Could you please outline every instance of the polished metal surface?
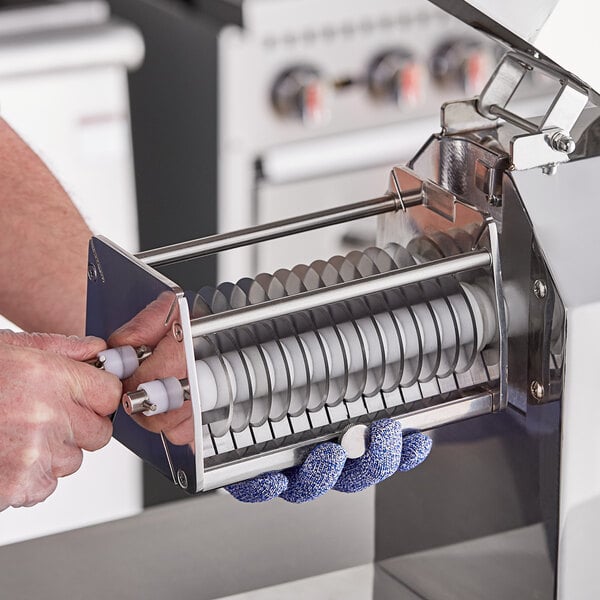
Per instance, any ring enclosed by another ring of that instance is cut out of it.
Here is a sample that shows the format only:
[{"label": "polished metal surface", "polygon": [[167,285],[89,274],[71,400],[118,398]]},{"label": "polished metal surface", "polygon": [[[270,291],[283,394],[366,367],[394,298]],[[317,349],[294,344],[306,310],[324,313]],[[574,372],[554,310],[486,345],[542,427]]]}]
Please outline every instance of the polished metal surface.
[{"label": "polished metal surface", "polygon": [[600,89],[600,78],[594,59],[600,51],[600,43],[595,29],[596,17],[596,6],[586,0],[538,0],[525,6],[517,0],[498,2],[494,0],[432,0],[432,2],[475,28],[483,31],[512,48],[524,51],[534,56],[538,56],[551,67],[559,70],[566,77],[571,77],[587,86],[595,96]]},{"label": "polished metal surface", "polygon": [[[343,414],[328,407],[320,417],[314,414],[310,418],[313,424],[297,429],[282,428],[275,420],[268,436],[254,428],[252,435],[261,435],[262,445],[232,445],[231,432],[224,438],[213,428],[215,421],[211,412],[203,419],[192,341],[221,331],[225,328],[252,325],[262,318],[269,320],[301,310],[308,310],[393,288],[414,284],[422,286],[428,281],[475,270],[480,273],[491,266],[492,257],[487,249],[481,249],[378,275],[373,275],[325,288],[193,320],[189,320],[187,303],[179,303],[179,315],[173,313],[174,302],[163,303],[166,317],[159,314],[160,324],[149,323],[150,329],[164,326],[164,339],[175,349],[184,347],[189,377],[185,407],[194,423],[195,438],[189,445],[173,446],[165,436],[149,433],[144,419],[150,418],[153,403],[146,393],[128,390],[123,403],[126,412],[133,414],[145,411],[148,416],[138,416],[135,422],[126,416],[116,418],[115,434],[128,446],[174,479],[179,486],[192,492],[212,489],[267,471],[287,468],[298,464],[314,444],[336,438],[350,425],[364,425],[383,415],[401,419],[405,428],[426,429],[488,413],[498,408],[498,395],[495,390],[493,363],[486,368],[476,355],[474,342],[468,356],[469,377],[462,377],[462,390],[454,381],[422,383],[419,390],[416,380],[405,391],[405,398],[400,391],[350,405],[343,404]],[[102,239],[94,239],[91,254],[98,276],[91,281],[90,310],[97,309],[96,319],[105,319],[119,313],[107,298],[99,299],[98,292],[115,279],[117,273],[135,287],[138,310],[152,301],[161,302],[160,285],[170,283],[148,266]],[[152,369],[164,372],[159,350],[164,341],[160,342],[144,366],[150,382]],[[110,323],[106,323],[102,335],[107,338],[113,330]],[[174,372],[181,368],[174,362],[170,368]],[[168,289],[181,293],[172,283]],[[123,324],[119,316],[119,323],[114,323],[114,328]],[[405,214],[410,205],[399,212]],[[130,293],[121,286],[120,292]],[[172,318],[175,324],[167,327]]]},{"label": "polished metal surface", "polygon": [[[496,129],[495,135],[500,139],[504,136],[504,147],[515,170],[522,170],[540,167],[550,171],[552,166],[569,161],[569,157],[577,147],[572,132],[588,101],[587,91],[577,84],[566,80],[562,74],[538,58],[513,52],[509,52],[504,56],[477,99],[449,103],[443,107],[442,122],[444,133],[449,134],[479,130]],[[508,107],[525,80],[533,72],[554,81],[558,88],[542,116],[532,115],[523,116]],[[499,119],[513,126],[514,130],[504,126],[499,127]]]},{"label": "polished metal surface", "polygon": [[[249,456],[242,459],[216,462],[215,466],[208,466],[204,473],[204,481],[205,489],[215,489],[243,479],[247,479],[268,471],[290,468],[300,463],[315,444],[337,439],[340,431],[334,430],[320,435],[310,435],[306,439],[280,447],[277,443],[272,450],[267,449],[254,456]],[[456,399],[444,397],[431,398],[421,403],[415,401],[414,406],[408,405],[397,407],[395,411],[381,411],[381,416],[391,417],[400,421],[404,429],[425,431],[448,424],[492,413],[494,409],[494,390],[488,391],[479,390],[472,393],[458,393]]]},{"label": "polished metal surface", "polygon": [[410,206],[421,202],[420,189],[412,193],[406,193],[399,205],[399,198],[393,194],[336,208],[330,209],[228,233],[213,236],[138,253],[137,258],[146,264],[153,266],[160,266],[183,260],[187,260],[286,236],[347,222],[397,210],[402,206]]},{"label": "polished metal surface", "polygon": [[262,320],[273,319],[295,313],[391,289],[459,273],[473,269],[491,267],[491,256],[485,249],[458,256],[441,259],[422,265],[393,270],[388,272],[293,295],[274,300],[192,320],[191,325],[193,337],[205,336],[221,331],[245,326]]},{"label": "polished metal surface", "polygon": [[596,275],[599,269],[600,245],[597,231],[600,215],[595,201],[597,176],[600,160],[596,157],[581,159],[562,166],[552,179],[534,171],[514,174],[515,182],[532,224],[552,281],[564,306],[566,334],[564,346],[564,380],[561,386],[563,409],[560,490],[560,521],[558,545],[558,599],[597,598],[600,593],[600,583],[596,577],[592,556],[598,539],[600,486],[597,478],[591,475],[599,471],[600,445],[594,426],[600,416],[597,389],[597,366],[600,359],[596,342],[599,336],[598,301],[600,294],[600,281]]},{"label": "polished metal surface", "polygon": [[411,598],[403,595],[409,590],[415,593],[415,598],[431,600],[505,600],[512,598],[522,600],[549,600],[554,596],[552,559],[548,551],[546,533],[542,524],[535,524],[417,553],[387,559],[375,564],[398,584],[394,596],[382,593],[374,596],[374,600],[387,600]]},{"label": "polished metal surface", "polygon": [[140,390],[136,391],[132,391],[124,394],[122,401],[123,408],[128,415],[142,413],[149,410],[154,412],[156,409],[156,405],[150,402],[148,395],[144,390]]},{"label": "polished metal surface", "polygon": [[[184,336],[184,344],[177,344],[177,352],[172,354],[170,358],[174,367],[185,375],[195,367],[192,339],[189,330],[188,306],[181,289],[167,278],[139,261],[105,238],[96,237],[91,239],[88,262],[98,276],[88,279],[86,334],[108,339],[113,332],[133,319],[150,304],[160,298],[166,298],[164,313],[159,315],[159,327],[164,327],[171,317],[178,315]],[[201,485],[202,469],[202,447],[193,453],[189,446],[177,446],[169,442],[159,434],[151,432],[130,418],[122,405],[113,416],[113,434],[115,438],[143,458],[170,479],[175,469],[184,469],[192,486]],[[190,382],[191,393],[197,401],[198,395],[197,380],[194,376]],[[149,344],[138,345],[139,357],[146,357]],[[201,413],[199,409],[194,411],[195,427],[201,427]],[[145,399],[135,397],[136,404]],[[164,335],[172,333],[169,328]]]}]

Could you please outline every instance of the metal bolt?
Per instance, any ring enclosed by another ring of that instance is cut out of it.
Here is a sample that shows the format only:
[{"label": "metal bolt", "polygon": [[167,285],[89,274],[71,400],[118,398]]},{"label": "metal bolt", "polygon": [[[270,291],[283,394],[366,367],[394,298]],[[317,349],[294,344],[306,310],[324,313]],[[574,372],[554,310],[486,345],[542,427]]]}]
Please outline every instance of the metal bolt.
[{"label": "metal bolt", "polygon": [[98,275],[97,267],[93,264],[89,262],[87,272],[87,276],[89,281],[97,281]]},{"label": "metal bolt", "polygon": [[547,285],[542,279],[538,279],[534,281],[533,288],[533,292],[535,296],[539,299],[544,299],[547,294]]},{"label": "metal bolt", "polygon": [[490,206],[494,207],[498,207],[502,206],[502,199],[499,197],[495,195],[490,195],[486,198]]},{"label": "metal bolt", "polygon": [[155,412],[158,406],[149,399],[146,391],[142,389],[142,390],[131,391],[123,395],[122,404],[125,411],[128,415],[132,415],[149,411]]},{"label": "metal bolt", "polygon": [[531,394],[533,398],[539,401],[543,400],[544,394],[544,386],[536,380],[531,382],[530,389]]},{"label": "metal bolt", "polygon": [[576,144],[572,137],[567,133],[563,131],[556,131],[547,141],[551,148],[555,150],[563,153],[570,154],[575,151]]},{"label": "metal bolt", "polygon": [[184,338],[183,331],[183,329],[180,323],[176,322],[175,322],[172,327],[172,331],[173,335],[177,342],[182,342]]},{"label": "metal bolt", "polygon": [[182,469],[178,469],[177,474],[178,483],[182,489],[187,489],[188,485],[188,481],[187,476],[184,470]]},{"label": "metal bolt", "polygon": [[556,174],[558,170],[558,164],[556,163],[551,163],[546,165],[542,166],[542,173],[546,175],[552,176]]}]

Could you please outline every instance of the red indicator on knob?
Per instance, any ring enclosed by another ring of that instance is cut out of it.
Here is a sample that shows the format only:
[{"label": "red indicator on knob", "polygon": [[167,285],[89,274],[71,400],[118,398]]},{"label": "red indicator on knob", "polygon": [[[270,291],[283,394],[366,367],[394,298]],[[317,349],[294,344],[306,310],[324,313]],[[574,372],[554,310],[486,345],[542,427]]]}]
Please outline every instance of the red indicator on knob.
[{"label": "red indicator on knob", "polygon": [[368,78],[369,91],[374,98],[389,101],[399,105],[414,105],[420,100],[422,87],[422,69],[420,64],[415,61],[410,53],[402,49],[395,49],[378,55],[372,62],[369,69]]},{"label": "red indicator on knob", "polygon": [[303,90],[303,97],[301,101],[301,112],[303,121],[310,123],[318,123],[323,120],[324,104],[324,92],[322,83],[316,80],[305,86]]},{"label": "red indicator on knob", "polygon": [[318,71],[311,67],[298,66],[287,70],[279,76],[274,85],[271,94],[273,106],[278,114],[285,118],[300,120],[307,125],[317,125],[326,122],[330,116],[328,88]]},{"label": "red indicator on knob", "polygon": [[458,86],[465,92],[469,94],[475,94],[480,92],[491,74],[493,67],[493,51],[478,41],[461,39],[447,42],[438,47],[431,60],[431,69],[434,80],[443,85]]}]

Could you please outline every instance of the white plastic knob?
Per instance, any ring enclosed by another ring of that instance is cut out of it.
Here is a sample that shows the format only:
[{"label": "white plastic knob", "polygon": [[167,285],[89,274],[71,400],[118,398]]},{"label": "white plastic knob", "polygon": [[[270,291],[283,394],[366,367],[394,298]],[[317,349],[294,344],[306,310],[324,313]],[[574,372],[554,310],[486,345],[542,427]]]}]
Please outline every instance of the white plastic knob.
[{"label": "white plastic knob", "polygon": [[178,379],[174,377],[146,382],[139,385],[137,389],[145,391],[148,397],[148,401],[153,407],[143,412],[144,416],[153,416],[182,407],[184,400],[184,391]]},{"label": "white plastic knob", "polygon": [[104,350],[97,355],[97,358],[103,363],[105,371],[114,375],[121,379],[125,379],[131,376],[135,371],[139,365],[139,361],[136,350],[131,346],[123,346]]}]

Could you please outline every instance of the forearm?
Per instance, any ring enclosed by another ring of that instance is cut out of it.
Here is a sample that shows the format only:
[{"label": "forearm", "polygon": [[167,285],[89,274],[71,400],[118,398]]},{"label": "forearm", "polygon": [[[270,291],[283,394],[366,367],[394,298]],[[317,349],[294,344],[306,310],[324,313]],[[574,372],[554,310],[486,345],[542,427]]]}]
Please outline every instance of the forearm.
[{"label": "forearm", "polygon": [[69,334],[82,334],[84,330],[85,311],[87,247],[91,232],[61,186],[41,160],[4,121],[0,119],[0,286],[0,313],[27,331],[45,331]]}]

